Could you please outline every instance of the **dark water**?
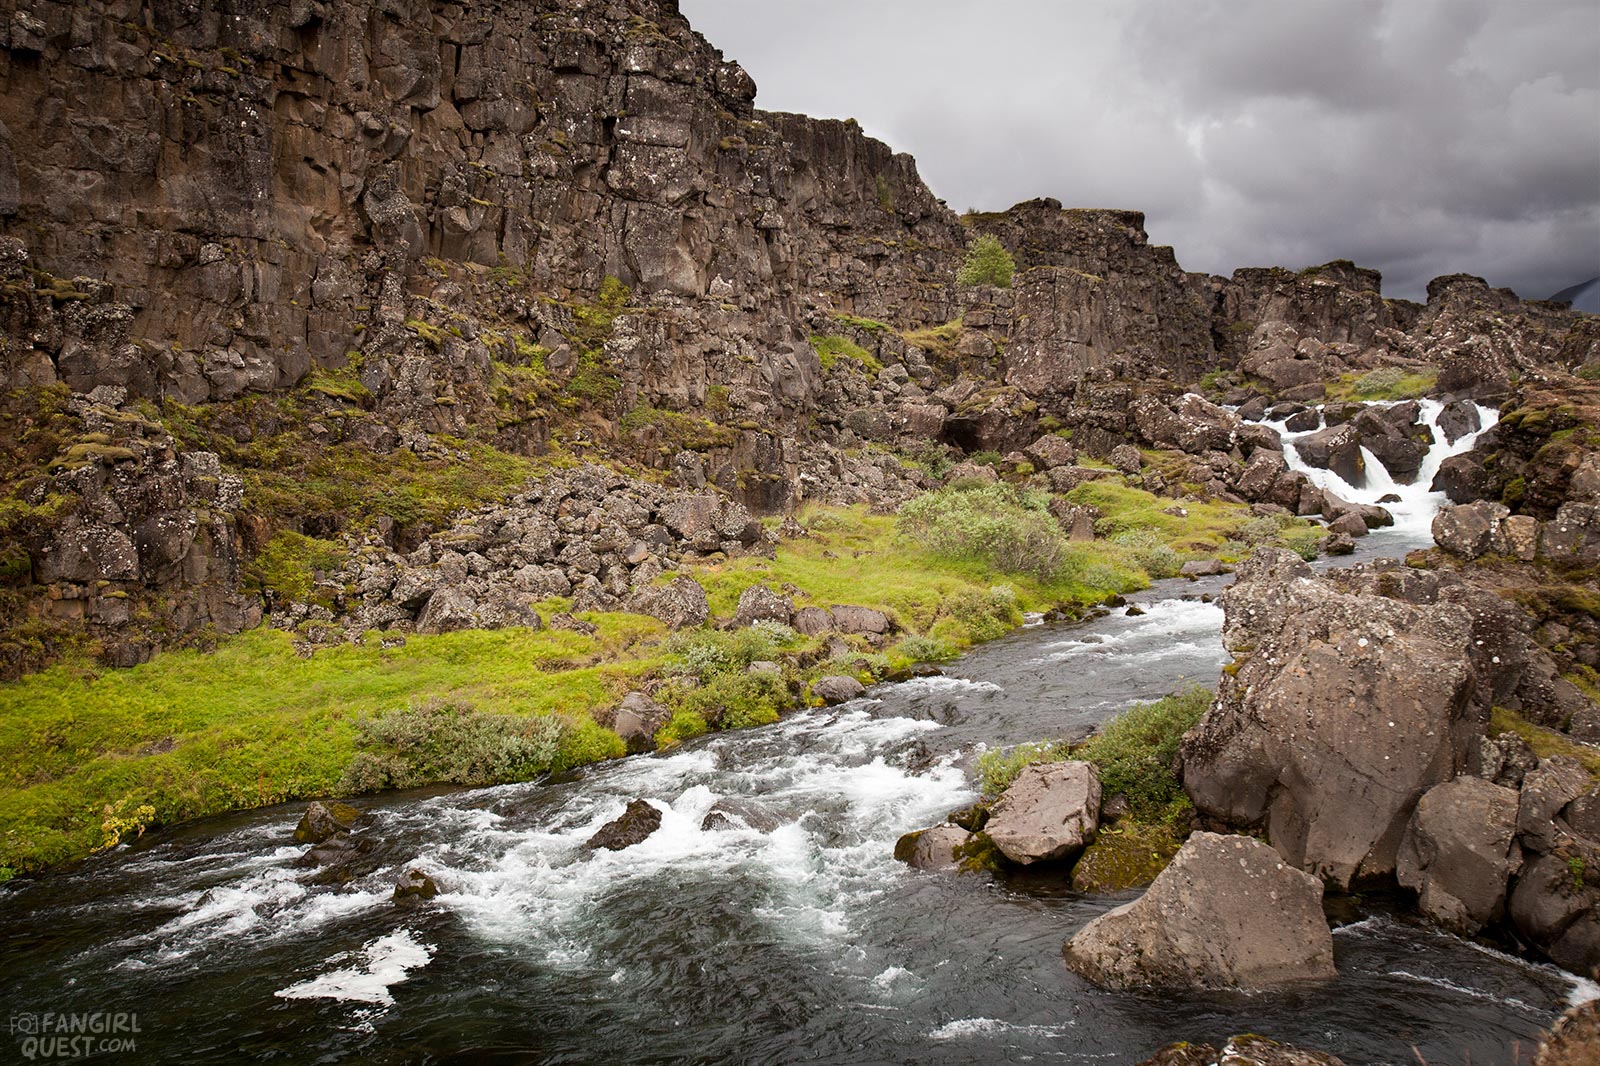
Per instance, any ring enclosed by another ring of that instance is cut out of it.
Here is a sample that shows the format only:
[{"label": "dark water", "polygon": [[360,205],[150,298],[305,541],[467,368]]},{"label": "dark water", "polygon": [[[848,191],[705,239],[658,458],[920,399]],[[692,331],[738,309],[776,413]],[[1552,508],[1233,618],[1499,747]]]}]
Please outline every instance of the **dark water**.
[{"label": "dark water", "polygon": [[[1217,586],[1169,586],[1142,595],[1147,615],[1116,614],[1076,627],[1033,626],[971,653],[940,677],[881,687],[853,705],[800,714],[765,729],[705,739],[672,753],[606,765],[569,784],[399,796],[375,803],[370,872],[347,885],[318,885],[289,838],[300,809],[277,808],[178,829],[0,894],[1,993],[9,1012],[136,1011],[137,1052],[103,1062],[342,1062],[1129,1063],[1167,1042],[1252,1031],[1335,1051],[1351,1063],[1513,1063],[1571,999],[1597,991],[1566,976],[1380,914],[1335,932],[1339,981],[1316,989],[1253,995],[1145,995],[1099,991],[1066,971],[1059,947],[1078,927],[1121,900],[1080,898],[1061,886],[913,872],[890,859],[893,841],[973,797],[961,768],[977,747],[1073,732],[1136,699],[1158,697],[1191,679],[1212,683],[1222,660],[1217,607],[1176,598]],[[621,853],[583,854],[580,842],[636,796],[663,808],[663,828],[644,843]],[[742,796],[781,825],[775,830],[700,831],[701,818],[716,799]],[[415,865],[433,874],[444,893],[430,904],[402,911],[388,897],[397,873]]]}]

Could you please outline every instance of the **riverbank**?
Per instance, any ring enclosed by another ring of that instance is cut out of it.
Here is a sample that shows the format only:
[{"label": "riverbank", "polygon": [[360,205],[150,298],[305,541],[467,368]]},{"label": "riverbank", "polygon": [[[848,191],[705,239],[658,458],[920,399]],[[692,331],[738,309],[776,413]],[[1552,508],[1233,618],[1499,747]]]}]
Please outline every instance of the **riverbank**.
[{"label": "riverbank", "polygon": [[[303,656],[289,633],[266,628],[219,640],[214,651],[170,651],[128,670],[64,664],[0,687],[8,713],[0,722],[0,868],[17,873],[79,858],[159,825],[297,799],[359,792],[345,776],[358,754],[405,741],[406,715],[443,702],[459,713],[432,716],[416,745],[459,748],[458,727],[492,748],[478,762],[424,765],[408,783],[441,781],[478,785],[525,779],[622,755],[624,742],[600,721],[628,693],[691,672],[697,649],[718,643],[715,628],[672,635],[653,617],[619,612],[578,612],[574,628],[474,630],[434,635],[377,632]],[[815,508],[801,514],[805,535],[781,541],[771,559],[753,556],[684,567],[703,586],[715,621],[731,619],[745,590],[756,584],[790,597],[795,606],[851,604],[882,612],[893,627],[887,639],[807,637],[780,631],[759,651],[777,665],[776,685],[723,685],[716,714],[686,696],[713,677],[675,685],[663,699],[675,713],[663,742],[679,741],[711,727],[761,723],[809,701],[809,682],[833,672],[876,681],[920,660],[946,658],[1017,627],[1027,612],[1081,613],[1107,597],[1141,588],[1192,556],[1237,555],[1253,516],[1243,505],[1165,501],[1115,478],[1092,482],[1065,496],[1098,507],[1104,539],[1063,543],[1052,569],[1018,573],[973,544],[905,537],[894,518],[857,509]],[[946,513],[933,529],[946,531],[970,516],[971,507]],[[557,598],[536,605],[544,618],[560,615],[572,605]],[[507,738],[522,753],[538,739],[537,758],[504,759]],[[371,724],[388,716],[396,728],[374,730]],[[549,719],[537,738],[526,723]]]}]

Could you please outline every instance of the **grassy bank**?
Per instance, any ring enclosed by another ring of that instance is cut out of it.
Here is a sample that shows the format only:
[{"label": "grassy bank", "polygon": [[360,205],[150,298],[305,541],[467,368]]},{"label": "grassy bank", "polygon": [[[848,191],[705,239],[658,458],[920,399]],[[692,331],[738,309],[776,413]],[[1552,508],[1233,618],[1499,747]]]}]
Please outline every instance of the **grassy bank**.
[{"label": "grassy bank", "polygon": [[[125,671],[65,663],[0,688],[0,868],[16,872],[82,856],[152,826],[295,799],[437,780],[474,784],[526,778],[622,754],[622,742],[593,718],[646,681],[661,681],[658,696],[674,714],[657,739],[670,744],[709,729],[761,724],[808,699],[807,682],[825,673],[851,673],[868,682],[918,660],[943,659],[1019,625],[1023,611],[1083,607],[1165,575],[1187,552],[1217,553],[1249,521],[1247,509],[1192,505],[1185,518],[1163,513],[1147,492],[1094,483],[1109,540],[1047,544],[1048,564],[995,552],[996,541],[951,536],[975,513],[993,511],[994,499],[941,492],[924,527],[854,509],[813,509],[801,515],[810,535],[781,544],[774,559],[745,558],[687,568],[707,589],[714,615],[731,617],[741,592],[752,584],[795,590],[796,605],[862,604],[888,613],[897,631],[883,647],[852,639],[843,653],[778,626],[735,634],[706,630],[670,635],[653,619],[625,613],[583,614],[596,633],[513,629],[387,639],[381,633],[301,659],[287,634],[265,629],[222,640],[215,652],[175,651]],[[1018,496],[1014,503],[1025,519],[1041,502]],[[776,672],[749,672],[753,662],[775,662]],[[549,615],[570,605],[553,600],[538,607]],[[1027,536],[1061,536],[1023,523]]]}]

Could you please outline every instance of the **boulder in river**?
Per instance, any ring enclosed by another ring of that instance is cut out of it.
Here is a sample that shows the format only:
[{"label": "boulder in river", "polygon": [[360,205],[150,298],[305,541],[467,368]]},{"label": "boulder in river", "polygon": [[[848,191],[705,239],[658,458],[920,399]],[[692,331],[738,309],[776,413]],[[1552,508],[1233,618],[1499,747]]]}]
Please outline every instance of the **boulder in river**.
[{"label": "boulder in river", "polygon": [[419,902],[433,898],[438,895],[439,888],[432,878],[419,869],[411,868],[401,875],[396,884],[392,896],[395,903],[400,904]]},{"label": "boulder in river", "polygon": [[1116,988],[1264,988],[1297,981],[1335,978],[1331,932],[1322,912],[1322,882],[1288,865],[1274,849],[1250,837],[1193,833],[1173,861],[1142,896],[1093,920],[1068,941],[1063,950],[1069,967],[1095,984]]},{"label": "boulder in river", "polygon": [[312,802],[305,811],[293,834],[296,843],[321,843],[340,833],[348,832],[362,819],[364,812],[350,805],[333,800]]},{"label": "boulder in river", "polygon": [[1332,471],[1353,487],[1360,488],[1365,484],[1365,463],[1361,451],[1361,437],[1353,425],[1341,425],[1320,430],[1294,441],[1294,447],[1305,463],[1311,466]]},{"label": "boulder in river", "polygon": [[1097,768],[1089,762],[1072,761],[1053,763],[1036,763],[1025,768],[992,808],[984,831],[1007,859],[1021,865],[1065,859],[1082,850],[1093,838],[1097,827],[1101,788]]},{"label": "boulder in river", "polygon": [[942,825],[905,834],[897,841],[894,851],[895,859],[918,869],[939,871],[960,869],[961,863],[960,849],[969,843],[973,834],[955,825]]},{"label": "boulder in river", "polygon": [[620,816],[604,825],[588,839],[585,846],[590,849],[622,850],[643,841],[661,827],[662,814],[656,807],[641,798],[631,801]]}]

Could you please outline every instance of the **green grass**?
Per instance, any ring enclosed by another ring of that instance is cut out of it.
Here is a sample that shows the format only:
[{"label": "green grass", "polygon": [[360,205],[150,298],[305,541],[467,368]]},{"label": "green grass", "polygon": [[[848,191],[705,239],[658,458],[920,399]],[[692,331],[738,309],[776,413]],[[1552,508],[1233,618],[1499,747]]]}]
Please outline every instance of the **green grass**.
[{"label": "green grass", "polygon": [[831,373],[835,367],[853,365],[864,372],[875,374],[882,369],[882,364],[870,353],[849,338],[841,335],[823,335],[815,334],[810,337],[810,342],[817,353],[825,373]]},{"label": "green grass", "polygon": [[593,638],[568,631],[497,630],[411,637],[402,648],[381,649],[375,640],[318,651],[310,660],[298,658],[286,633],[262,629],[222,642],[215,652],[170,651],[139,667],[95,673],[62,665],[0,687],[0,864],[21,870],[82,855],[102,844],[105,807],[152,807],[151,824],[169,823],[225,811],[332,793],[357,751],[359,720],[436,696],[487,713],[523,716],[561,714],[579,721],[593,710],[614,703],[640,676],[660,666],[659,652],[640,643],[660,636],[660,624],[641,615],[584,615],[601,628]]},{"label": "green grass", "polygon": [[1365,400],[1370,401],[1403,400],[1425,397],[1437,384],[1438,371],[1408,372],[1396,367],[1381,367],[1364,373],[1348,373],[1327,386],[1327,399],[1335,401]]}]

